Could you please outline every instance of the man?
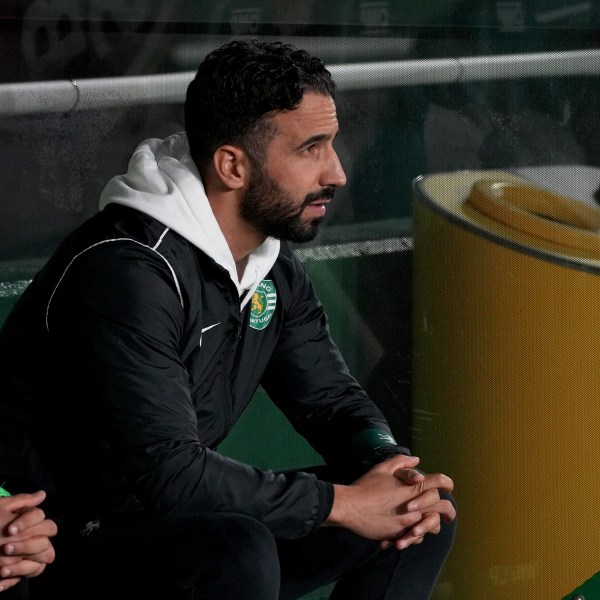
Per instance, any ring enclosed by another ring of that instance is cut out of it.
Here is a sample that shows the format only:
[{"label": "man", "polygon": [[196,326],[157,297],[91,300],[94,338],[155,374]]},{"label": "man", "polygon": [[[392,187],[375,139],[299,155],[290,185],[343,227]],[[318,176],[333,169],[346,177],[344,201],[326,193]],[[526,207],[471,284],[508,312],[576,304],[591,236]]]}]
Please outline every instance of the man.
[{"label": "man", "polygon": [[[285,44],[234,41],[206,56],[188,90],[185,107],[186,133],[145,141],[134,151],[127,173],[110,181],[102,194],[98,213],[69,236],[26,290],[2,329],[0,348],[7,401],[33,415],[34,441],[57,490],[53,500],[61,520],[56,569],[64,578],[60,585],[90,599],[116,592],[131,598],[273,599],[294,598],[337,580],[334,597],[427,599],[453,541],[455,510],[450,497],[453,482],[443,474],[425,475],[415,469],[419,461],[394,441],[385,418],[350,374],[329,334],[324,313],[302,266],[284,242],[311,240],[345,175],[332,144],[338,132],[332,77],[320,60]],[[276,472],[261,470],[220,455],[217,449],[260,385],[327,462],[321,470]]]},{"label": "man", "polygon": [[[3,594],[3,598],[25,598],[26,579],[40,575],[45,569],[46,565],[53,562],[55,554],[51,539],[57,532],[56,523],[47,517],[39,505],[45,500],[46,494],[42,489],[34,493],[21,493],[12,496],[0,487],[0,593],[13,588],[13,592]],[[14,589],[20,582],[23,582],[18,590]]]}]

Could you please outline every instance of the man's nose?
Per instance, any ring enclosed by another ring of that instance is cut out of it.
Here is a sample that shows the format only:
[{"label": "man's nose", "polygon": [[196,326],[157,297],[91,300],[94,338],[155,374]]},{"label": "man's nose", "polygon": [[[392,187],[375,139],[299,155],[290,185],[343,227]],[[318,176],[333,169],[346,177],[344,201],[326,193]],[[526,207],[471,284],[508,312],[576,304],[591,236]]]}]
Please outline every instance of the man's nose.
[{"label": "man's nose", "polygon": [[332,148],[331,154],[327,163],[327,168],[324,174],[324,180],[322,183],[323,186],[330,186],[341,187],[346,185],[347,179],[343,168],[336,152]]}]

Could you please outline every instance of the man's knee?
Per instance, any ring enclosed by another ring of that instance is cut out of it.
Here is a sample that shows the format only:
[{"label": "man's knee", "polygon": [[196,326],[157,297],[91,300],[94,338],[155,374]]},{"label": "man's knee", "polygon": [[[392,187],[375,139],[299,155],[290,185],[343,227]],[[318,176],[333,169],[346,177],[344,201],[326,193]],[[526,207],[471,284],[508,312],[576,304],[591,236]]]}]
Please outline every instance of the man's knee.
[{"label": "man's knee", "polygon": [[227,534],[234,543],[230,544],[230,551],[233,557],[238,559],[235,564],[240,565],[242,569],[259,570],[264,565],[269,565],[270,569],[279,572],[279,564],[276,544],[273,536],[266,526],[253,518],[238,514],[234,519],[229,521],[226,530]]},{"label": "man's knee", "polygon": [[276,544],[273,536],[266,526],[253,518],[242,515],[222,515],[222,535],[219,541],[213,545],[215,570],[215,579],[220,581],[216,584],[227,594],[223,597],[253,600],[257,598],[278,598],[280,583],[280,568]]}]

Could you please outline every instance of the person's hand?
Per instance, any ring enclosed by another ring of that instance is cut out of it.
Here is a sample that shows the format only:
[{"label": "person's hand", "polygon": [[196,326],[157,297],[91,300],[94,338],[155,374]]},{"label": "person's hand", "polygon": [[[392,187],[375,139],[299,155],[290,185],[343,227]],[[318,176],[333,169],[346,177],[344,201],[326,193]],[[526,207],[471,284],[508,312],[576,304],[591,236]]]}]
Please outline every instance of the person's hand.
[{"label": "person's hand", "polygon": [[440,497],[439,490],[451,492],[453,488],[453,481],[445,476],[448,484],[443,487],[439,486],[433,489],[428,488],[426,481],[433,476],[422,474],[422,479],[418,480],[401,468],[394,475],[410,485],[423,486],[424,490],[421,495],[407,503],[406,507],[407,511],[420,511],[423,516],[422,520],[412,527],[407,529],[401,536],[395,539],[382,541],[381,545],[383,549],[387,548],[393,545],[400,550],[412,545],[421,543],[427,533],[436,534],[440,532],[442,523],[454,520],[456,516],[456,509],[449,500]]},{"label": "person's hand", "polygon": [[55,553],[51,540],[57,533],[57,525],[50,519],[46,518],[44,511],[39,506],[46,497],[44,490],[31,494],[19,494],[0,498],[0,592],[15,586],[23,577],[34,577],[40,575],[44,570],[46,566],[54,561]]},{"label": "person's hand", "polygon": [[398,455],[376,465],[365,474],[349,486],[334,485],[334,503],[330,514],[324,525],[345,527],[365,538],[381,541],[384,548],[394,544],[399,550],[413,543],[419,543],[427,533],[438,533],[441,526],[441,519],[452,520],[455,516],[455,510],[450,501],[441,499],[438,490],[453,491],[453,481],[443,474],[424,475],[415,469],[419,461],[418,457]]}]

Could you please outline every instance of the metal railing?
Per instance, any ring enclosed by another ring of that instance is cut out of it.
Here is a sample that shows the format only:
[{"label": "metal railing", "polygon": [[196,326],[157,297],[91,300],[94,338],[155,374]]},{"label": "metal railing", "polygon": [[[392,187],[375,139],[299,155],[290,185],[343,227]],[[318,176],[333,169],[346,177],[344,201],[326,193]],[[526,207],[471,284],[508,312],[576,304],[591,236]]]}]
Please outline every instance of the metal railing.
[{"label": "metal railing", "polygon": [[[333,65],[329,67],[340,90],[370,89],[385,87],[450,84],[455,83],[506,79],[573,76],[592,76],[600,74],[600,49],[585,50],[431,59],[408,59]],[[194,76],[195,71],[164,74],[0,84],[0,115],[15,115],[66,112],[146,104],[183,103],[187,86]]]}]

